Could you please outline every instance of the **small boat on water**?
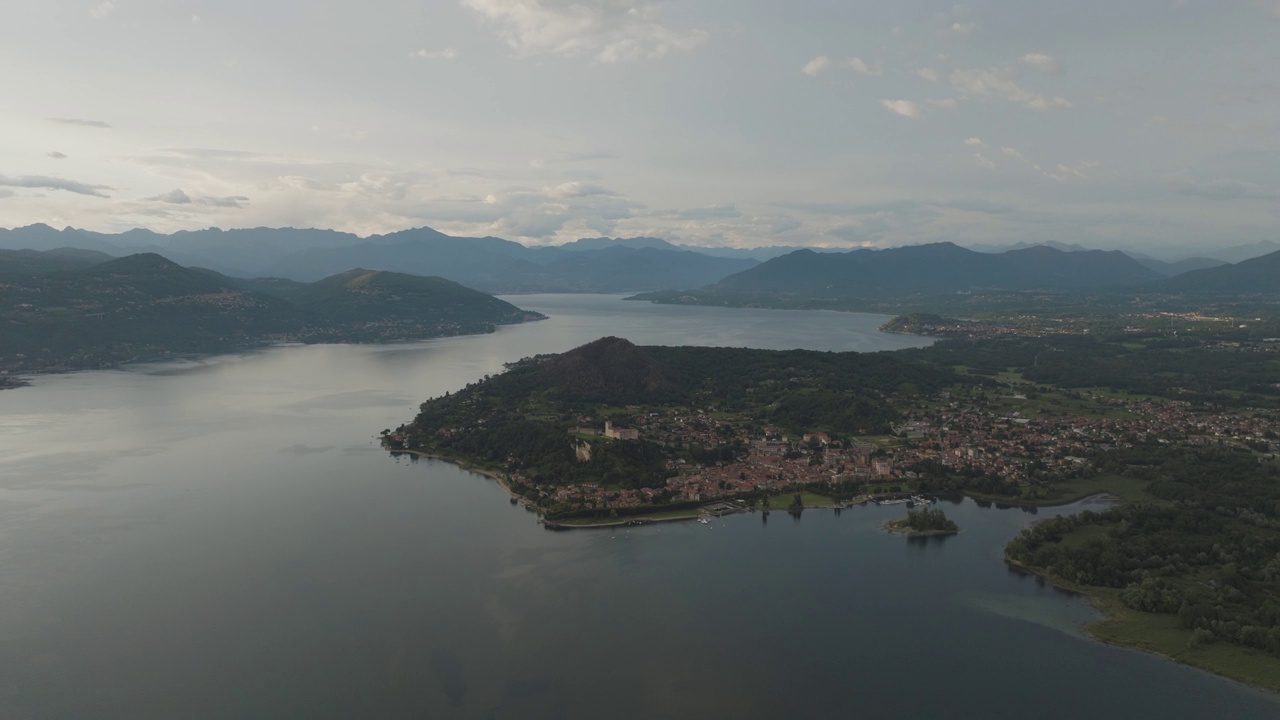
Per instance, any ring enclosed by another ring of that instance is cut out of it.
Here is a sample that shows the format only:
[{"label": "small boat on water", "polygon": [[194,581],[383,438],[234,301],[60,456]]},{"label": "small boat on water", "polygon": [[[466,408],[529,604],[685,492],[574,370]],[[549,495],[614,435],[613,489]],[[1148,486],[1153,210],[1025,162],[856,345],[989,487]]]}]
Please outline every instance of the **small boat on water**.
[{"label": "small boat on water", "polygon": [[699,517],[697,521],[702,524],[710,524],[710,520],[708,517],[702,516],[703,517]]}]

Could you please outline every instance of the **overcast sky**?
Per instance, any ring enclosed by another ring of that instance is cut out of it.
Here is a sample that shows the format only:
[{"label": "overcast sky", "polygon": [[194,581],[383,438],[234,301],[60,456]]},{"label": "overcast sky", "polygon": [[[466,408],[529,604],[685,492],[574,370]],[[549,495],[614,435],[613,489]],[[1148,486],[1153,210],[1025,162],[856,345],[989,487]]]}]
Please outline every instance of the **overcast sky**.
[{"label": "overcast sky", "polygon": [[550,243],[597,235],[652,235],[706,245],[895,245],[944,240],[966,243],[1061,242],[1141,248],[1230,245],[1280,237],[1280,0],[976,0],[965,3],[834,0],[3,0],[0,17],[0,227],[42,222],[101,230],[274,226],[335,228],[366,234],[426,225],[455,234],[496,235],[529,243]]}]

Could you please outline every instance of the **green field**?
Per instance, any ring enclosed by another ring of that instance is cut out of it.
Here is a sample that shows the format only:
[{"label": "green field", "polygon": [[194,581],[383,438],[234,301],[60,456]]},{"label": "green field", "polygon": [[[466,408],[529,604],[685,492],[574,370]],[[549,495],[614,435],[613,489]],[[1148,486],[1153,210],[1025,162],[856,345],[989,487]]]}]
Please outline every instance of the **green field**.
[{"label": "green field", "polygon": [[[832,507],[836,504],[830,498],[807,491],[801,491],[800,494],[805,508],[815,508]],[[788,509],[797,493],[791,492],[769,496],[769,510],[784,510]]]}]

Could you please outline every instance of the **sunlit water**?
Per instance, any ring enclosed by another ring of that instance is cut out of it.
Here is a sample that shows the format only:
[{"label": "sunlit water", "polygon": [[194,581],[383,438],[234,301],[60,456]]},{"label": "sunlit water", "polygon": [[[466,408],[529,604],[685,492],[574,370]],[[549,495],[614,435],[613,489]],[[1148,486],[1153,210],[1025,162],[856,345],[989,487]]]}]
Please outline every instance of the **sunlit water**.
[{"label": "sunlit water", "polygon": [[870,351],[922,344],[920,339],[876,333],[883,316],[654,306],[598,296],[523,296],[512,299],[553,319],[481,336],[388,347],[295,346],[210,359],[38,379],[33,387],[0,393],[0,718],[407,717],[543,718],[794,717],[1276,718],[1277,698],[1146,655],[1092,643],[1079,630],[1094,614],[1087,604],[1006,570],[1000,548],[1032,515],[962,504],[945,508],[965,530],[951,539],[916,544],[878,529],[902,507],[806,512],[798,523],[781,513],[615,531],[547,532],[490,481],[439,462],[395,460],[377,447],[376,433],[412,418],[418,402],[502,369],[502,363],[535,353],[562,351],[610,333],[647,343]]}]

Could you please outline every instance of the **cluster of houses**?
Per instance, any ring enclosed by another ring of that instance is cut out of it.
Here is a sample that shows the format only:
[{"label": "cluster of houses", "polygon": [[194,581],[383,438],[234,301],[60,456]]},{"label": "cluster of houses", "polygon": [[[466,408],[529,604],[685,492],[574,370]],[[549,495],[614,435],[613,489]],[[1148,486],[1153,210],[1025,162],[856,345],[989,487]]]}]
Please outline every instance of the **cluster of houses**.
[{"label": "cluster of houses", "polygon": [[[788,438],[776,427],[761,428],[742,417],[683,408],[648,414],[632,407],[631,428],[605,421],[603,433],[595,426],[577,427],[571,432],[625,442],[643,438],[673,449],[697,446],[705,449],[732,448],[731,460],[699,464],[680,458],[688,453],[673,452],[665,488],[619,489],[593,483],[535,487],[539,503],[578,508],[624,508],[673,501],[706,501],[760,491],[779,492],[814,483],[871,484],[916,478],[912,467],[929,460],[954,469],[965,469],[1014,484],[1073,476],[1088,467],[1088,458],[1096,453],[1153,441],[1184,446],[1219,444],[1242,446],[1269,454],[1279,441],[1271,419],[1263,415],[1197,410],[1190,403],[1097,396],[1090,400],[1119,410],[1106,419],[1074,416],[1030,417],[1009,409],[1010,404],[970,397],[944,397],[929,410],[894,426],[896,441],[873,443],[855,439],[836,440],[823,431]],[[579,461],[590,462],[590,450],[577,443]],[[529,479],[513,473],[508,479],[514,484],[529,486]],[[398,433],[387,438],[393,447],[403,440]]]}]

